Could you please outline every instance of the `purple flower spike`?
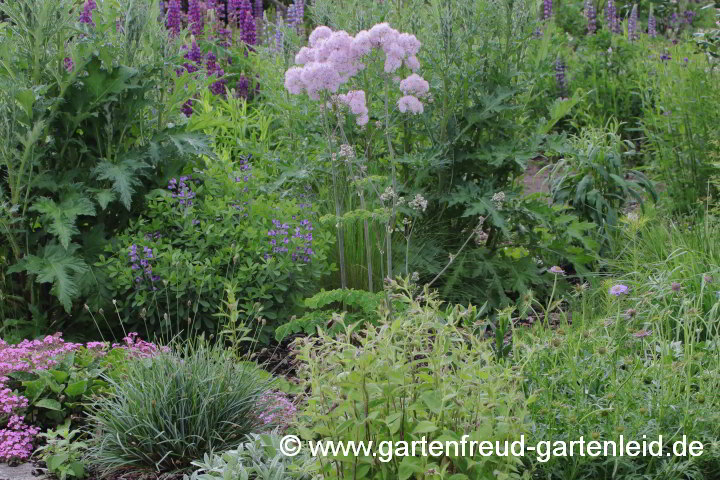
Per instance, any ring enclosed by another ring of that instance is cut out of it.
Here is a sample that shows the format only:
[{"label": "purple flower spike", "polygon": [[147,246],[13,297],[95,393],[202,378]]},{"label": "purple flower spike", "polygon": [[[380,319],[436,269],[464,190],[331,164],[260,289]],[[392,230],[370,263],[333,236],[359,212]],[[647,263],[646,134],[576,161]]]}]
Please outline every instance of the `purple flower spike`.
[{"label": "purple flower spike", "polygon": [[657,27],[656,20],[652,12],[653,11],[650,11],[648,19],[648,29],[647,33],[650,38],[656,38],[657,34]]},{"label": "purple flower spike", "polygon": [[247,11],[243,13],[241,28],[241,38],[243,42],[247,45],[251,46],[256,44],[257,37],[256,36],[256,26],[254,17]]},{"label": "purple flower spike", "polygon": [[596,10],[592,0],[585,0],[584,11],[585,16],[587,20],[587,29],[589,34],[594,34],[596,31]]},{"label": "purple flower spike", "polygon": [[638,36],[637,35],[637,4],[635,4],[632,9],[628,21],[628,38],[631,42],[637,40]]},{"label": "purple flower spike", "polygon": [[63,62],[64,64],[64,68],[65,68],[67,72],[72,72],[74,68],[74,64],[73,60],[69,57],[65,57]]},{"label": "purple flower spike", "polygon": [[567,87],[566,70],[566,66],[562,58],[558,58],[555,63],[555,71],[556,83],[561,96],[563,97]]},{"label": "purple flower spike", "polygon": [[605,11],[605,20],[608,27],[611,33],[620,33],[621,27],[617,15],[616,7],[613,0],[608,0]]},{"label": "purple flower spike", "polygon": [[549,19],[552,15],[552,0],[543,0],[543,19],[545,20]]},{"label": "purple flower spike", "polygon": [[264,8],[263,4],[263,0],[255,0],[254,6],[254,10],[253,15],[254,13],[255,18],[261,19],[263,16]]},{"label": "purple flower spike", "polygon": [[295,28],[300,34],[304,23],[304,0],[294,0],[293,4],[289,6],[287,15],[288,17],[288,25],[293,28]]},{"label": "purple flower spike", "polygon": [[166,22],[166,26],[170,31],[172,37],[179,34],[182,28],[181,24],[181,20],[182,10],[180,0],[169,0],[168,4],[168,8]]},{"label": "purple flower spike", "polygon": [[188,7],[188,18],[192,34],[198,36],[202,35],[204,31],[204,14],[202,6],[199,0],[189,0]]}]

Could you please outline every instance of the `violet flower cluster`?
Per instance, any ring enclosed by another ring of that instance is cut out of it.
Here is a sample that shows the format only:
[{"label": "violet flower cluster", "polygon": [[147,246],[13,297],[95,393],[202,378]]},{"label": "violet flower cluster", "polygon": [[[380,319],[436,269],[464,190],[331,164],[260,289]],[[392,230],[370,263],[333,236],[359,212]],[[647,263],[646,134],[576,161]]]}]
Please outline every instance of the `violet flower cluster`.
[{"label": "violet flower cluster", "polygon": [[252,7],[249,0],[228,0],[227,4],[228,18],[228,23],[235,27],[242,29],[242,23],[247,13],[252,17]]},{"label": "violet flower cluster", "polygon": [[605,10],[605,20],[611,33],[620,33],[620,22],[617,16],[617,12],[616,7],[613,0],[608,0]]},{"label": "violet flower cluster", "polygon": [[131,270],[134,276],[134,281],[137,286],[139,286],[145,282],[152,291],[158,290],[155,283],[161,280],[160,276],[153,275],[152,263],[154,260],[154,256],[151,248],[146,246],[143,247],[143,256],[138,255],[137,244],[132,244],[129,248],[128,256],[129,258]]},{"label": "violet flower cluster", "polygon": [[191,31],[193,35],[199,36],[204,33],[204,22],[205,12],[201,3],[200,0],[188,0],[188,20]]},{"label": "violet flower cluster", "polygon": [[257,36],[255,19],[250,11],[244,11],[240,14],[242,15],[240,25],[240,38],[246,45],[251,46],[256,45],[257,41]]},{"label": "violet flower cluster", "polygon": [[565,63],[562,58],[558,58],[555,63],[555,74],[557,87],[559,91],[562,97],[566,91],[567,87],[566,71],[566,67]]},{"label": "violet flower cluster", "polygon": [[175,178],[171,178],[168,183],[168,188],[172,193],[172,198],[175,198],[180,206],[187,207],[191,207],[193,203],[192,199],[195,198],[196,194],[192,189],[191,185],[192,176],[181,176],[179,179]]},{"label": "violet flower cluster", "polygon": [[[290,252],[291,243],[295,244],[295,248],[291,255],[292,261],[301,261],[304,263],[311,263],[311,258],[315,253],[312,248],[313,236],[312,232],[314,228],[310,219],[303,219],[293,228],[289,223],[280,221],[276,219],[272,219],[273,228],[268,231],[269,243],[272,253],[265,253],[264,258],[268,260],[274,257],[278,254],[286,254]],[[293,217],[293,221],[297,221],[296,217]]]},{"label": "violet flower cluster", "polygon": [[288,25],[293,28],[300,34],[304,23],[305,4],[304,0],[294,0],[292,4],[288,7],[287,14]]},{"label": "violet flower cluster", "polygon": [[543,19],[545,20],[549,19],[552,15],[552,0],[543,0]]},{"label": "violet flower cluster", "polygon": [[84,4],[82,12],[79,19],[79,22],[89,25],[94,26],[94,23],[92,19],[92,11],[98,8],[95,0],[86,0]]},{"label": "violet flower cluster", "polygon": [[[370,30],[358,32],[354,37],[343,31],[332,31],[328,26],[319,26],[310,35],[307,47],[302,47],[294,59],[297,66],[292,67],[285,73],[285,88],[292,94],[298,95],[306,92],[311,99],[318,100],[322,98],[322,93],[336,93],[340,87],[365,68],[361,60],[377,48],[385,53],[384,71],[389,74],[394,72],[404,65],[414,72],[420,67],[417,57],[421,44],[413,34],[401,33],[391,27],[386,22],[373,26]],[[397,102],[400,112],[422,113],[422,104],[417,95],[426,95],[430,87],[418,74],[412,74],[400,83],[404,96]],[[332,98],[335,102],[349,107],[351,112],[358,117],[356,121],[360,126],[366,124],[369,118],[363,91],[355,90],[343,95],[337,95]]]}]

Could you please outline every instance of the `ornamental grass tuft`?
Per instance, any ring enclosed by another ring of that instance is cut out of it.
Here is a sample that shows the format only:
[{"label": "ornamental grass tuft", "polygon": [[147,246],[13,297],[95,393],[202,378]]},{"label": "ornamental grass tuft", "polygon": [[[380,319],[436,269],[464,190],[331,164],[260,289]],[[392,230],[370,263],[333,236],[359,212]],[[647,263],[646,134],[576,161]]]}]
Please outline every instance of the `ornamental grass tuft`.
[{"label": "ornamental grass tuft", "polygon": [[230,352],[198,342],[154,357],[130,362],[125,376],[117,380],[107,379],[114,385],[112,396],[97,399],[90,409],[89,424],[95,433],[88,454],[90,462],[96,466],[102,478],[114,478],[121,473],[168,473],[184,471],[191,467],[191,462],[210,452],[218,452],[235,448],[243,442],[248,434],[267,430],[262,400],[269,390],[271,381],[252,363],[234,363]]}]

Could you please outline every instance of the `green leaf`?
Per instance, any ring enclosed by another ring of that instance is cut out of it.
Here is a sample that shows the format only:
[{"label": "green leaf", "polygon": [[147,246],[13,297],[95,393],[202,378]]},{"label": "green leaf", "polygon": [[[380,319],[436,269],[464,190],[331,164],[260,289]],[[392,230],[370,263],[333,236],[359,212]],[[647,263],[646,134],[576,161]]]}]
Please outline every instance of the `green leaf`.
[{"label": "green leaf", "polygon": [[90,95],[90,100],[94,103],[98,103],[113,95],[122,93],[131,88],[134,86],[127,81],[138,74],[138,70],[122,65],[109,71],[102,68],[102,62],[96,57],[85,66],[88,74],[83,80],[85,86],[87,91]]},{"label": "green leaf", "polygon": [[65,392],[67,395],[72,397],[80,395],[86,392],[87,388],[88,382],[87,380],[80,380],[82,381],[75,382],[70,384],[66,387]]},{"label": "green leaf", "polygon": [[85,197],[75,194],[64,199],[60,204],[56,204],[55,201],[47,197],[41,197],[34,202],[30,209],[41,214],[41,219],[50,223],[46,228],[50,233],[58,238],[63,247],[68,248],[72,236],[79,233],[75,223],[78,216],[82,215],[95,216],[95,211],[93,203]]},{"label": "green leaf", "polygon": [[79,295],[78,282],[78,276],[86,272],[89,268],[83,259],[74,255],[80,245],[70,244],[67,249],[63,249],[59,244],[49,244],[42,251],[42,256],[28,255],[19,262],[8,269],[9,273],[24,271],[36,275],[36,283],[52,283],[51,293],[57,297],[67,313],[71,311],[72,301]]},{"label": "green leaf", "polygon": [[52,472],[57,471],[63,464],[69,460],[69,454],[61,454],[51,455],[46,458],[46,464],[48,469]]},{"label": "green leaf", "polygon": [[435,432],[438,428],[432,421],[423,420],[418,422],[418,423],[413,430],[412,433],[417,434]]},{"label": "green leaf", "polygon": [[55,411],[63,411],[62,406],[59,401],[52,399],[46,398],[38,401],[34,404],[35,407],[39,407]]},{"label": "green leaf", "polygon": [[65,381],[68,379],[69,375],[68,373],[63,371],[57,370],[50,370],[49,372],[52,376],[56,382],[61,384],[66,382]]},{"label": "green leaf", "polygon": [[420,396],[420,400],[426,405],[431,412],[437,415],[441,414],[443,407],[443,402],[441,397],[439,393],[434,391],[429,391],[424,393]]},{"label": "green leaf", "polygon": [[131,197],[135,191],[135,187],[141,183],[139,177],[143,170],[149,167],[147,164],[131,156],[127,156],[116,163],[112,163],[108,161],[102,161],[95,167],[92,173],[99,180],[106,180],[111,182],[112,186],[112,191],[119,195],[121,202],[129,211],[131,203]]}]

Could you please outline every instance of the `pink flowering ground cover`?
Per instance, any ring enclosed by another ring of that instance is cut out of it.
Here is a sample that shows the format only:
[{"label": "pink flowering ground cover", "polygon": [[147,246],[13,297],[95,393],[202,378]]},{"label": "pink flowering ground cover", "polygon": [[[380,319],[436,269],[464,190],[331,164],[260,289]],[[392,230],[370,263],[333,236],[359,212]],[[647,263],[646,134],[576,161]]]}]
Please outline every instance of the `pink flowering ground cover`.
[{"label": "pink flowering ground cover", "polygon": [[95,358],[105,357],[113,349],[122,349],[128,357],[146,358],[168,349],[140,339],[137,333],[131,333],[122,339],[122,343],[96,342],[89,342],[85,344],[66,342],[60,332],[37,340],[24,340],[18,344],[12,345],[0,339],[0,428],[0,461],[25,460],[32,454],[34,437],[41,431],[38,426],[27,424],[25,413],[31,405],[27,397],[10,387],[11,381],[10,375],[20,372],[33,373],[49,370],[58,366],[69,353],[85,349]]}]

